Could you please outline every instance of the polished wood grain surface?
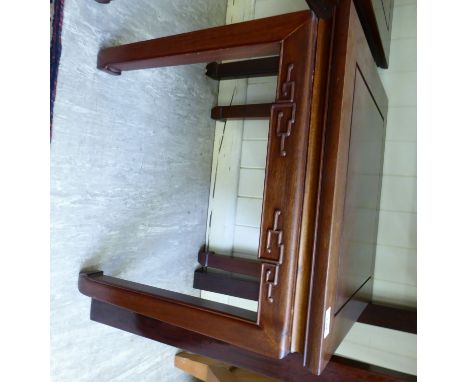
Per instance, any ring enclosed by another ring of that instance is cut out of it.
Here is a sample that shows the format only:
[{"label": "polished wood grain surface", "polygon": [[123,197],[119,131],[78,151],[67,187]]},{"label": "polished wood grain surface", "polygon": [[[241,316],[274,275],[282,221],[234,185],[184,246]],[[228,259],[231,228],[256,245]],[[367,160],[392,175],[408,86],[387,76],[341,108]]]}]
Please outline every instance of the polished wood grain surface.
[{"label": "polished wood grain surface", "polygon": [[374,263],[377,241],[377,231],[379,216],[381,181],[382,176],[385,130],[385,121],[373,99],[360,70],[356,68],[353,98],[347,166],[345,185],[345,198],[343,216],[343,227],[340,246],[340,259],[338,280],[339,284],[334,309],[335,315],[360,287],[372,277],[374,269]]},{"label": "polished wood grain surface", "polygon": [[229,106],[218,106],[214,107],[211,111],[211,118],[217,120],[223,121],[231,119],[237,120],[248,119],[269,119],[270,117],[271,109],[273,104],[269,103],[264,104],[237,105]]},{"label": "polished wood grain surface", "polygon": [[279,56],[273,56],[264,58],[224,63],[211,62],[206,67],[206,75],[211,78],[217,80],[227,80],[241,78],[246,78],[271,76],[275,76],[278,74],[279,66]]},{"label": "polished wood grain surface", "polygon": [[339,0],[306,0],[306,1],[309,6],[319,17],[327,19],[328,18],[332,17],[334,10],[335,6],[338,4]]},{"label": "polished wood grain surface", "polygon": [[[367,306],[371,295],[376,227],[386,115],[388,102],[352,0],[341,0],[335,10],[331,8],[331,18],[319,20],[311,10],[102,49],[98,58],[98,68],[115,75],[127,70],[235,59],[248,59],[268,55],[278,56],[277,68],[278,78],[275,99],[272,104],[219,106],[212,110],[216,119],[241,118],[270,118],[258,257],[258,313],[238,309],[95,273],[81,273],[79,281],[80,291],[93,299],[92,319],[131,332],[220,359],[286,380],[303,381],[318,381],[314,374],[326,381],[403,380],[371,367],[356,367],[332,355],[350,328]],[[219,79],[235,76],[247,76],[255,70],[266,73],[273,67],[271,60],[263,71],[258,60],[243,64],[235,63],[228,67],[216,64]]]},{"label": "polished wood grain surface", "polygon": [[233,367],[234,366],[213,359],[195,354],[184,352],[180,352],[175,357],[174,363],[176,367],[182,370],[196,378],[202,381],[211,382],[273,382],[278,380],[263,376],[252,372],[245,369]]},{"label": "polished wood grain surface", "polygon": [[410,309],[406,307],[394,307],[381,305],[372,303],[368,305],[359,317],[358,321],[366,324],[409,333],[417,334],[417,313],[415,309]]},{"label": "polished wood grain surface", "polygon": [[[163,291],[151,289],[148,294],[143,285],[96,274],[81,274],[80,279],[80,291],[94,299],[118,305],[144,315],[218,339],[273,358],[282,358],[290,352],[293,328],[292,311],[294,300],[306,165],[303,159],[308,147],[310,109],[314,76],[315,54],[318,20],[312,11],[299,12],[178,35],[104,49],[99,54],[97,67],[115,74],[123,70],[128,70],[220,60],[246,58],[271,54],[279,55],[278,82],[275,101],[268,109],[270,122],[262,216],[261,221],[259,258],[262,264],[261,268],[258,313],[254,321],[248,313],[231,314],[221,310],[219,306],[207,307],[198,301],[168,298]],[[238,110],[247,110],[241,106]]]},{"label": "polished wood grain surface", "polygon": [[[171,321],[183,327],[189,327],[191,319],[208,319],[217,313],[226,316],[232,316],[245,323],[254,326],[257,317],[255,313],[247,310],[179,293],[105,275],[101,272],[94,272],[90,273],[81,273],[79,280],[79,291],[83,294],[95,299],[109,302],[154,318]],[[201,321],[195,324],[195,330],[203,331],[209,323]],[[182,315],[184,313],[192,315],[192,318]]]},{"label": "polished wood grain surface", "polygon": [[245,275],[257,278],[261,277],[261,262],[257,260],[253,260],[245,258],[222,255],[219,255],[213,252],[200,251],[198,255],[198,261],[201,266],[205,267],[212,268]]},{"label": "polished wood grain surface", "polygon": [[[362,76],[367,88],[361,88],[358,101],[363,109],[359,112],[366,126],[373,125],[383,139],[383,122],[386,118],[388,100],[377,73],[375,65],[355,9],[352,0],[341,0],[336,10],[332,54],[326,127],[324,139],[319,202],[320,207],[316,237],[313,276],[309,298],[309,309],[305,355],[306,364],[318,374],[322,372],[339,344],[363,310],[371,297],[372,278],[365,278],[372,274],[373,258],[372,249],[367,255],[356,252],[350,256],[349,234],[353,229],[352,215],[346,219],[346,204],[350,146],[357,76]],[[370,122],[366,121],[366,115],[360,113],[372,106],[365,91],[370,94],[382,118],[370,116]],[[353,270],[353,259],[360,259],[364,261],[364,272]],[[355,188],[365,187],[351,174]],[[373,144],[362,148],[367,156]],[[380,145],[381,152],[373,155],[382,155],[384,145]],[[370,265],[365,263],[371,259]]]},{"label": "polished wood grain surface", "polygon": [[[258,280],[233,275],[227,272],[219,271],[215,271],[211,269],[202,268],[195,270],[194,275],[193,288],[213,292],[237,297],[251,300],[258,301],[259,291],[259,287],[260,285]],[[260,271],[257,276],[258,278],[260,275]]]},{"label": "polished wood grain surface", "polygon": [[381,382],[415,381],[417,377],[363,363],[345,359],[341,357],[333,356],[328,366],[320,376],[316,376],[302,364],[302,356],[296,353],[291,354],[281,360],[274,359],[262,356],[257,353],[247,351],[227,343],[138,314],[116,306],[92,299],[91,308],[91,319],[98,322],[150,339],[155,340],[188,351],[215,359],[235,366],[244,368],[287,382],[360,382],[364,381]]},{"label": "polished wood grain surface", "polygon": [[391,33],[392,27],[394,0],[355,0],[355,5],[371,51],[375,61],[378,66],[384,68],[388,68],[389,63],[390,47]]},{"label": "polished wood grain surface", "polygon": [[98,68],[113,74],[121,74],[122,71],[218,61],[249,58],[279,54],[282,40],[311,18],[311,12],[304,11],[288,14],[286,18],[284,15],[234,24],[171,36],[102,49],[98,55]]},{"label": "polished wood grain surface", "polygon": [[299,251],[298,266],[296,277],[296,292],[294,304],[293,331],[291,342],[291,351],[306,354],[306,346],[308,346],[306,338],[308,329],[307,325],[310,306],[309,301],[314,275],[313,265],[314,261],[314,247],[316,243],[316,232],[319,203],[318,199],[321,175],[321,159],[323,143],[325,116],[328,105],[327,101],[328,97],[329,70],[332,38],[334,19],[321,19],[318,26],[316,56],[316,63],[314,75],[313,95],[310,105],[310,126],[308,140],[307,163],[301,226],[301,234]]}]

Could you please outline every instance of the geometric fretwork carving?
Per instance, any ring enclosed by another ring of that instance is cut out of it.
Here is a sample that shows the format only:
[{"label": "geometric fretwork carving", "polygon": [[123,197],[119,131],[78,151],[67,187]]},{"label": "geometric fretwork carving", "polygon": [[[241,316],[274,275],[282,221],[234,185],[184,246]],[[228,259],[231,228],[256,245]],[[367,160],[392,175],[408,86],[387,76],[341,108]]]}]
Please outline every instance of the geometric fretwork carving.
[{"label": "geometric fretwork carving", "polygon": [[295,122],[296,104],[294,103],[277,103],[273,104],[271,109],[272,115],[273,131],[275,131],[277,137],[280,138],[280,156],[284,158],[287,154],[286,147],[286,139],[290,136]]},{"label": "geometric fretwork carving", "polygon": [[267,301],[272,304],[273,301],[273,288],[278,285],[280,265],[282,265],[284,253],[284,238],[283,231],[281,227],[281,210],[275,209],[272,228],[267,229],[265,252],[260,254],[263,264],[263,280],[267,287]]},{"label": "geometric fretwork carving", "polygon": [[280,265],[276,264],[265,263],[263,266],[265,283],[267,284],[267,300],[270,304],[274,302],[273,293],[273,289],[278,283],[279,270],[279,266]]},{"label": "geometric fretwork carving", "polygon": [[294,64],[290,64],[288,67],[287,77],[285,82],[282,83],[281,87],[281,91],[280,98],[277,100],[280,102],[294,102],[295,98],[295,82],[292,78],[292,73],[294,68]]},{"label": "geometric fretwork carving", "polygon": [[286,147],[286,139],[291,135],[293,127],[295,123],[296,106],[295,99],[295,82],[293,79],[294,64],[288,65],[286,80],[281,84],[278,97],[275,104],[272,105],[272,116],[271,114],[272,129],[280,140],[280,156],[284,158],[287,154]]},{"label": "geometric fretwork carving", "polygon": [[[281,211],[277,209],[274,213],[274,217],[273,228],[268,229],[267,234],[267,239],[266,248],[268,255],[268,259],[275,261],[281,264],[283,260],[284,249],[283,236],[283,230],[279,228],[280,223]],[[274,256],[276,252],[277,256]]]}]

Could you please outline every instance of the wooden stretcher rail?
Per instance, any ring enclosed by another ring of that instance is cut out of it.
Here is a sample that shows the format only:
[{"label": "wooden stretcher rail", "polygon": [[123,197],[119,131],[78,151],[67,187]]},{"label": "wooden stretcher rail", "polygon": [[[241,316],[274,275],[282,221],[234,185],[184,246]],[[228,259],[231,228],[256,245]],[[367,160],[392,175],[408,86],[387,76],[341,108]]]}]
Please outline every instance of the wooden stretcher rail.
[{"label": "wooden stretcher rail", "polygon": [[417,334],[417,312],[415,309],[391,307],[373,303],[368,305],[359,317],[358,322],[366,324],[400,331],[415,334]]},{"label": "wooden stretcher rail", "polygon": [[193,288],[228,295],[251,300],[258,301],[259,295],[260,284],[258,280],[247,279],[224,272],[214,272],[203,268],[195,270],[194,277]]},{"label": "wooden stretcher rail", "polygon": [[279,360],[268,358],[255,353],[244,350],[224,342],[172,325],[163,322],[114,305],[93,299],[91,306],[91,320],[188,351],[209,357],[240,367],[252,370],[262,374],[288,382],[360,382],[364,381],[381,382],[399,382],[406,381],[410,382],[418,380],[414,376],[343,358],[337,356],[333,356],[327,367],[320,376],[312,375],[309,370],[302,366],[302,357],[296,353]]},{"label": "wooden stretcher rail", "polygon": [[212,109],[211,114],[211,118],[217,120],[223,121],[227,120],[244,119],[267,119],[270,117],[272,105],[274,105],[270,103],[264,104],[237,105],[231,106],[217,106]]},{"label": "wooden stretcher rail", "polygon": [[[369,303],[357,320],[357,322],[399,331],[415,334],[417,334],[417,311],[413,309],[398,307],[392,307],[379,304]],[[194,275],[194,288],[254,300],[258,300],[258,292],[256,294],[252,291],[258,291],[259,282],[254,280],[241,280],[240,282],[226,274],[211,274],[208,272],[201,273],[198,269]],[[219,255],[204,256],[205,252],[201,252],[202,256],[199,259],[200,264],[206,267],[235,272],[231,269],[236,269],[237,273],[244,274],[248,274],[243,268],[247,269],[250,276],[260,275],[260,272],[257,273],[255,261]],[[234,267],[230,266],[235,263]]]},{"label": "wooden stretcher rail", "polygon": [[[116,304],[125,308],[153,316],[157,316],[164,317],[164,306],[169,303],[188,308],[194,311],[217,312],[255,322],[257,316],[250,311],[184,294],[158,288],[117,278],[109,276],[105,276],[102,272],[80,273],[79,284],[80,293],[99,300]],[[161,311],[157,313],[153,312],[155,306],[159,306]]]},{"label": "wooden stretcher rail", "polygon": [[219,255],[213,252],[200,251],[198,255],[198,261],[201,266],[223,270],[229,272],[237,273],[257,278],[260,278],[261,274],[261,262],[257,260],[252,260],[244,258],[223,255]]},{"label": "wooden stretcher rail", "polygon": [[279,56],[271,57],[249,60],[240,61],[225,63],[219,63],[215,62],[209,63],[206,67],[206,75],[211,78],[217,80],[224,80],[242,78],[260,77],[271,76],[275,76],[278,74],[279,66]]}]

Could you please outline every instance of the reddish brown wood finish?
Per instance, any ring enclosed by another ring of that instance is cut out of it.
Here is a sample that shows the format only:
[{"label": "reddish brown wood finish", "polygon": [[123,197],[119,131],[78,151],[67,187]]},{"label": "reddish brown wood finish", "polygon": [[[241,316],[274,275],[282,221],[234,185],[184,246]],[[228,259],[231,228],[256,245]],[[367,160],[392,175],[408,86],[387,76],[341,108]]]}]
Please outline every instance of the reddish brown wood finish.
[{"label": "reddish brown wood finish", "polygon": [[384,68],[388,68],[389,63],[390,45],[392,24],[393,14],[394,0],[355,0],[355,5],[367,40],[375,61],[378,66]]},{"label": "reddish brown wood finish", "polygon": [[98,322],[141,336],[192,352],[206,356],[240,367],[248,369],[288,382],[361,382],[365,381],[380,382],[415,381],[417,377],[363,363],[345,359],[341,357],[333,356],[328,366],[321,376],[316,376],[302,366],[302,358],[298,353],[291,354],[281,360],[264,357],[256,353],[247,351],[218,340],[147,317],[104,302],[92,300],[91,309],[91,320]]},{"label": "reddish brown wood finish", "polygon": [[[354,153],[368,150],[366,145],[356,144],[352,136],[360,133],[358,120],[364,121],[368,133],[377,123],[382,131],[385,125],[387,101],[355,10],[351,0],[342,0],[332,19],[319,21],[311,11],[301,12],[105,49],[99,53],[98,68],[112,72],[182,64],[273,55],[279,55],[278,83],[275,102],[268,106],[270,121],[258,258],[261,262],[258,315],[254,318],[243,310],[230,310],[222,304],[210,303],[149,287],[97,274],[81,274],[80,291],[96,300],[118,306],[152,325],[156,322],[165,322],[168,330],[175,327],[230,345],[229,357],[252,358],[252,368],[284,375],[286,367],[294,367],[298,380],[311,380],[311,374],[325,373],[331,378],[342,378],[344,369],[352,377],[338,380],[365,380],[369,374],[354,374],[344,366],[325,367],[342,339],[370,301],[372,283],[373,251],[364,256],[348,252],[350,231],[355,220],[352,216],[353,196],[350,201],[346,197],[355,181],[347,169],[359,167]],[[330,334],[324,338],[326,311],[331,312]],[[356,259],[360,261],[362,271],[355,278],[350,272]],[[238,116],[246,116],[246,106],[240,106]],[[111,317],[107,321],[100,315],[99,322],[114,322]],[[373,112],[371,118],[357,118]]]},{"label": "reddish brown wood finish", "polygon": [[213,268],[226,271],[245,275],[256,278],[260,278],[261,274],[261,262],[244,258],[229,256],[222,255],[218,255],[213,252],[200,251],[198,255],[198,260],[199,264],[205,267]]},{"label": "reddish brown wood finish", "polygon": [[334,9],[337,4],[338,4],[339,0],[306,0],[306,1],[309,6],[314,12],[316,14],[320,17],[323,18],[330,18],[333,14]]},{"label": "reddish brown wood finish", "polygon": [[310,105],[312,98],[313,73],[317,32],[317,19],[311,11],[304,11],[279,16],[121,46],[102,50],[98,60],[100,68],[116,72],[126,70],[173,65],[275,54],[280,54],[276,100],[271,107],[266,174],[259,257],[262,263],[258,314],[255,321],[247,319],[241,311],[241,317],[221,311],[219,306],[208,307],[197,301],[176,301],[174,295],[168,296],[163,291],[154,289],[146,290],[144,286],[97,274],[82,274],[80,278],[80,291],[92,298],[118,305],[144,315],[215,338],[272,358],[281,358],[290,352],[290,343],[293,329],[291,313],[294,300],[300,225],[306,167],[303,157],[307,149],[308,141]]},{"label": "reddish brown wood finish", "polygon": [[[319,202],[320,208],[316,235],[315,260],[313,272],[314,276],[309,297],[309,313],[306,346],[306,363],[316,373],[321,373],[337,347],[351,326],[363,311],[371,297],[373,260],[374,253],[364,257],[366,273],[355,275],[351,273],[354,260],[363,260],[359,256],[349,252],[349,242],[347,234],[354,219],[347,220],[347,184],[350,155],[350,146],[352,150],[351,132],[355,130],[354,121],[359,120],[353,112],[353,104],[364,95],[355,93],[355,83],[361,75],[366,84],[365,91],[369,92],[375,108],[381,116],[377,126],[371,121],[382,140],[385,136],[384,129],[388,103],[354,6],[351,0],[342,0],[337,8],[335,23],[330,79],[330,91],[325,136],[323,148],[322,173]],[[331,312],[330,333],[325,339],[326,313],[329,308]],[[379,155],[383,155],[383,145],[381,145]],[[356,114],[368,109],[362,108]],[[355,291],[356,286],[360,287],[359,291]]]},{"label": "reddish brown wood finish", "polygon": [[269,103],[265,104],[238,105],[228,106],[217,106],[212,109],[211,114],[211,118],[217,120],[240,119],[268,119],[270,116],[272,105],[274,104]]},{"label": "reddish brown wood finish", "polygon": [[[188,314],[194,319],[209,319],[213,312],[223,316],[233,316],[249,325],[255,326],[256,314],[250,311],[187,295],[158,288],[104,275],[102,272],[83,273],[80,274],[78,287],[81,293],[90,297],[118,305],[150,317],[170,321],[181,327],[189,327],[182,314]],[[197,331],[203,331],[209,324],[205,322],[197,322],[193,329]],[[220,332],[216,328],[214,332]]]},{"label": "reddish brown wood finish", "polygon": [[298,263],[298,270],[296,276],[296,294],[294,304],[294,329],[291,341],[291,351],[306,354],[307,338],[307,321],[310,309],[309,304],[310,286],[313,279],[314,247],[316,240],[316,233],[319,185],[320,187],[321,154],[323,142],[323,134],[325,122],[325,115],[328,99],[328,90],[330,57],[334,19],[322,20],[318,23],[318,35],[316,51],[316,63],[314,77],[313,97],[310,109],[310,128],[308,137],[307,172],[305,183],[300,244]]},{"label": "reddish brown wood finish", "polygon": [[275,76],[278,74],[279,64],[279,57],[275,56],[276,57],[271,57],[249,60],[225,63],[212,62],[206,66],[206,75],[211,78],[217,80],[224,80],[242,78],[260,77],[269,76]]},{"label": "reddish brown wood finish", "polygon": [[195,270],[194,277],[193,288],[213,292],[237,297],[257,301],[259,294],[259,282],[256,280],[244,278],[224,272],[210,270],[205,268]]},{"label": "reddish brown wood finish", "polygon": [[[372,53],[378,66],[384,68],[388,68],[389,60],[391,34],[393,14],[394,0],[355,0],[356,8]],[[326,19],[332,17],[336,6],[340,0],[305,0],[311,9],[318,17]],[[226,66],[225,79],[229,79],[252,76],[250,75],[239,75],[235,65]],[[217,72],[219,64],[213,63],[206,74],[215,79],[219,79]],[[112,74],[120,74],[120,70],[110,66],[108,68],[100,67]],[[250,74],[256,74],[258,65],[253,62],[250,68],[254,71]],[[108,4],[112,0],[94,0],[99,3]],[[247,73],[250,73],[249,64],[242,66]],[[264,75],[275,75],[273,74],[262,74],[263,69],[257,74]]]},{"label": "reddish brown wood finish", "polygon": [[360,316],[358,322],[364,323],[370,325],[377,326],[410,333],[417,334],[417,314],[416,310],[407,308],[396,307],[392,307],[376,304],[369,304]]},{"label": "reddish brown wood finish", "polygon": [[[369,303],[358,317],[357,322],[379,327],[416,334],[417,332],[417,314],[416,310],[405,308],[399,308]],[[229,274],[220,274],[214,273],[212,276],[208,271],[196,270],[194,277],[194,288],[253,300],[258,301],[258,292],[259,282],[252,280],[238,279],[234,278]],[[248,274],[255,277],[260,275],[260,269],[250,272],[249,265],[238,261],[244,260],[231,257],[218,255],[221,259],[223,257],[234,260],[236,272],[242,274]],[[214,267],[212,268],[230,270],[230,263],[220,260],[220,262],[213,262]],[[251,261],[253,263],[259,263]]]},{"label": "reddish brown wood finish", "polygon": [[102,49],[98,56],[98,68],[117,75],[126,70],[131,70],[217,61],[249,58],[279,54],[282,46],[282,41],[304,23],[310,22],[311,12],[297,12],[291,14],[256,20],[235,24],[231,24],[218,27],[119,46]]}]

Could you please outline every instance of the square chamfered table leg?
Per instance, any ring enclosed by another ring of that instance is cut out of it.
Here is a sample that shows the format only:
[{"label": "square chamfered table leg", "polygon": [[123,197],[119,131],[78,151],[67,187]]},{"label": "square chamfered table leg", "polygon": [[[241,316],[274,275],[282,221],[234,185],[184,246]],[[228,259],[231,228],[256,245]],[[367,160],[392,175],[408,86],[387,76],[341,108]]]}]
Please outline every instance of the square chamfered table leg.
[{"label": "square chamfered table leg", "polygon": [[290,14],[261,19],[191,32],[113,47],[105,48],[99,52],[97,67],[111,74],[121,74],[122,71],[199,63],[274,55],[279,55],[284,39],[303,25],[310,22],[314,15],[310,12],[304,11]]}]

